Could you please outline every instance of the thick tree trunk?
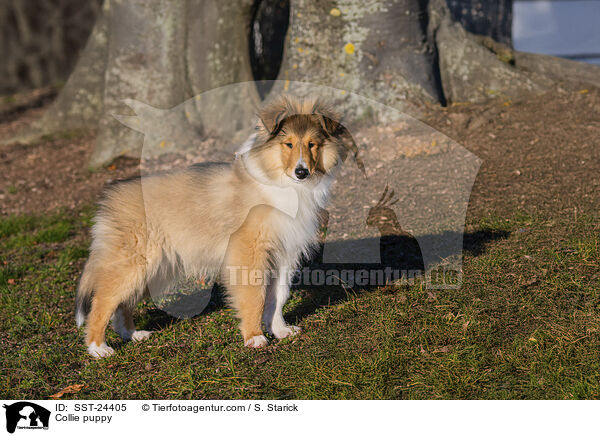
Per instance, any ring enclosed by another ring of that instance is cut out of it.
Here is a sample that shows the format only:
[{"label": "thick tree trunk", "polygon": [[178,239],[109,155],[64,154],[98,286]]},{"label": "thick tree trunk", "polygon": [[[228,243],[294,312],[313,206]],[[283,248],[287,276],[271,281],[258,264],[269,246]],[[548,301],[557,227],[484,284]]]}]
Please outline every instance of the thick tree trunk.
[{"label": "thick tree trunk", "polygon": [[[451,21],[450,16],[446,15],[441,17],[439,25],[436,31],[436,41],[439,53],[439,63],[443,87],[448,102],[482,102],[495,97],[507,99],[515,99],[531,93],[541,93],[553,83],[545,78],[528,74],[512,65],[512,55],[504,53],[495,53],[489,48],[479,43],[477,38],[466,32],[460,24]],[[510,53],[510,49],[506,46],[506,50]]]},{"label": "thick tree trunk", "polygon": [[403,110],[414,111],[419,104],[425,102],[437,102],[443,100],[437,65],[435,46],[428,36],[427,25],[427,9],[423,2],[418,0],[372,0],[364,2],[351,0],[316,2],[309,0],[298,0],[291,3],[290,26],[287,37],[285,54],[279,77],[284,80],[309,81],[316,84],[335,87],[346,91],[357,92],[364,96]]},{"label": "thick tree trunk", "polygon": [[[158,108],[169,109],[203,92],[231,83],[252,80],[247,40],[251,9],[251,1],[244,1],[236,3],[197,1],[171,3],[160,0],[110,0],[113,4],[110,16],[111,35],[108,42],[109,49],[104,94],[104,109],[95,151],[91,164],[95,166],[108,162],[115,156],[121,154],[138,156],[143,139],[141,135],[128,128],[114,118],[112,114],[123,113],[123,99],[130,98]],[[198,111],[193,99],[184,109],[170,116],[169,123],[178,125],[178,130],[188,135],[176,134],[165,124],[162,132],[157,132],[158,143],[146,143],[146,153],[161,153],[166,141],[170,149],[187,147],[196,140],[206,127],[221,124],[214,118],[220,114],[233,120],[232,110],[240,118],[247,117],[251,107],[242,108],[226,95],[211,93],[214,102],[202,102],[203,111]],[[253,95],[239,96],[241,101],[257,101],[255,90]],[[221,111],[207,111],[208,106],[218,106]],[[156,118],[155,127],[161,120]]]},{"label": "thick tree trunk", "polygon": [[[129,112],[123,100],[134,99],[156,108],[169,109],[199,94],[228,84],[253,80],[249,58],[248,40],[252,1],[226,2],[191,0],[184,2],[173,2],[162,0],[106,0],[103,9],[77,67],[57,99],[41,119],[12,141],[33,142],[41,136],[64,130],[98,128],[95,150],[90,165],[94,167],[104,164],[120,155],[139,157],[144,136],[116,120],[115,115]],[[243,87],[244,95],[231,96],[226,93],[210,92],[202,103],[202,112],[198,111],[193,99],[177,112],[181,119],[173,120],[173,112],[168,120],[184,133],[177,136],[177,143],[166,141],[174,148],[185,147],[205,133],[217,136],[221,133],[210,130],[213,125],[223,125],[226,117],[229,126],[239,124],[254,112],[259,96],[254,86]],[[165,123],[157,128],[166,111],[146,111],[146,123],[155,122],[155,133],[168,135],[171,131]],[[158,153],[166,150],[149,144]]]},{"label": "thick tree trunk", "polygon": [[120,154],[135,154],[141,145],[142,137],[136,132],[125,127],[114,118],[112,114],[124,112],[122,100],[126,98],[134,98],[159,107],[170,107],[176,105],[191,95],[187,88],[185,65],[185,53],[179,48],[185,46],[186,28],[180,24],[185,22],[186,12],[184,4],[168,4],[161,0],[111,0],[108,26],[110,30],[107,44],[108,48],[103,95],[104,110],[100,119],[96,148],[92,158],[92,165],[101,164]]}]

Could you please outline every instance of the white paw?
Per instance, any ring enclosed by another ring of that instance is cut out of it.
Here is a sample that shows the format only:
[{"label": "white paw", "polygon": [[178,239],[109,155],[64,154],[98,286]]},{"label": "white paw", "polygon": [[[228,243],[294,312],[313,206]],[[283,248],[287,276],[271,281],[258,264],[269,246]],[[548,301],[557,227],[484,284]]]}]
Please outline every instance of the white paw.
[{"label": "white paw", "polygon": [[114,352],[114,349],[108,346],[103,341],[99,346],[93,341],[88,347],[87,351],[92,357],[97,358],[102,358],[111,356]]},{"label": "white paw", "polygon": [[131,341],[136,342],[142,341],[148,338],[149,338],[152,333],[152,331],[139,330],[135,330],[131,336]]},{"label": "white paw", "polygon": [[249,339],[245,341],[244,345],[248,347],[255,348],[260,348],[265,346],[268,345],[268,341],[266,337],[263,335],[256,335],[258,336],[254,336]]},{"label": "white paw", "polygon": [[281,339],[285,338],[289,336],[295,335],[301,332],[301,328],[291,325],[285,325],[277,328],[273,327],[271,332],[277,339]]}]

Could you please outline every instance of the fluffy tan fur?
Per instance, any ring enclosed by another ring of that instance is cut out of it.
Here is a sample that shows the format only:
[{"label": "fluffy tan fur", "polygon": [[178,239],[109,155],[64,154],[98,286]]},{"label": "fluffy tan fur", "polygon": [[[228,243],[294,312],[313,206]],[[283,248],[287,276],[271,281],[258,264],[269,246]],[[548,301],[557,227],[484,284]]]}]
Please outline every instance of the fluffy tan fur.
[{"label": "fluffy tan fur", "polygon": [[[131,311],[135,303],[151,290],[168,286],[182,276],[207,275],[219,277],[240,320],[240,328],[246,346],[264,346],[268,342],[263,335],[262,321],[270,333],[279,338],[295,333],[299,330],[283,321],[282,308],[289,295],[289,278],[283,278],[316,246],[319,213],[325,203],[334,171],[344,158],[348,145],[344,139],[347,132],[339,124],[337,115],[318,102],[280,98],[260,113],[259,133],[255,144],[231,164],[202,164],[179,172],[120,183],[108,190],[100,206],[92,231],[93,241],[80,283],[77,298],[77,324],[87,323],[86,342],[89,353],[99,358],[112,354],[113,350],[105,344],[105,330],[112,316],[115,329],[124,339],[141,340],[150,333],[135,331]],[[254,283],[241,276],[242,271],[264,271],[264,279]],[[308,177],[300,181],[294,171],[305,164]]]}]

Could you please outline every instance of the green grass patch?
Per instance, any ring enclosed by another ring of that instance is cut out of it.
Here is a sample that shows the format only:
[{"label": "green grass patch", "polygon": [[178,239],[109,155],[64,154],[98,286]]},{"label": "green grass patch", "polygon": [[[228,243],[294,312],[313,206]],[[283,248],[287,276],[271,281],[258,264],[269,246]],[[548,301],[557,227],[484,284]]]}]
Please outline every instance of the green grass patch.
[{"label": "green grass patch", "polygon": [[0,238],[5,238],[34,230],[36,226],[36,222],[35,218],[28,216],[18,217],[20,216],[11,216],[11,217],[0,219]]},{"label": "green grass patch", "polygon": [[264,350],[245,349],[233,313],[214,297],[207,312],[188,321],[171,318],[146,301],[135,310],[138,328],[157,330],[145,343],[124,343],[109,329],[107,342],[117,350],[112,358],[96,361],[84,353],[83,334],[74,327],[73,305],[77,281],[87,254],[91,210],[56,214],[50,217],[13,217],[0,220],[0,340],[4,346],[0,359],[0,393],[5,398],[45,398],[71,384],[85,384],[80,392],[66,396],[75,399],[165,398],[234,399],[274,398],[315,399],[581,399],[600,398],[600,274],[598,250],[599,220],[588,215],[565,221],[536,216],[483,217],[467,224],[471,231],[502,236],[482,241],[480,248],[466,253],[462,287],[457,290],[427,290],[420,284],[386,287],[375,290],[296,289],[285,310],[288,321],[301,326],[303,334],[280,341],[274,340]]},{"label": "green grass patch", "polygon": [[6,249],[26,249],[39,244],[49,244],[63,242],[67,240],[73,233],[76,225],[83,226],[88,225],[87,218],[78,221],[72,216],[62,213],[58,213],[48,217],[35,217],[29,216],[17,217],[13,216],[0,219],[0,242]]}]

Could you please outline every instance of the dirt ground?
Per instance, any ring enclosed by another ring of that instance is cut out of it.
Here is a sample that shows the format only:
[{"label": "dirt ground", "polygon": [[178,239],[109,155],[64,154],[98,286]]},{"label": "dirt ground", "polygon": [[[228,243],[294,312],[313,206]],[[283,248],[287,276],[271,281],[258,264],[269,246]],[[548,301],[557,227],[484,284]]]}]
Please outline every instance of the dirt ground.
[{"label": "dirt ground", "polygon": [[[138,174],[137,161],[130,159],[120,158],[108,167],[95,172],[88,171],[88,164],[95,138],[90,134],[82,134],[75,137],[51,139],[27,146],[16,144],[0,148],[0,215],[40,214],[57,209],[73,209],[95,202],[104,186],[114,180]],[[17,130],[19,126],[29,122],[39,116],[44,108],[31,109],[14,120],[0,124],[0,136],[4,136]]]},{"label": "dirt ground", "polygon": [[481,158],[483,162],[474,186],[469,205],[470,214],[480,216],[487,213],[518,209],[550,215],[587,213],[595,215],[599,209],[600,167],[600,93],[598,89],[582,88],[573,92],[551,92],[535,98],[517,102],[498,101],[487,105],[462,105],[431,113],[426,121],[451,137]]},{"label": "dirt ground", "polygon": [[[445,108],[431,108],[423,119],[425,123],[453,139],[483,160],[469,203],[469,215],[479,215],[518,209],[547,214],[562,214],[593,213],[598,210],[600,175],[600,90],[583,88],[573,91],[556,90],[541,96],[521,101],[496,100],[487,104],[460,104]],[[88,163],[94,143],[94,135],[89,133],[50,139],[28,146],[17,144],[0,147],[0,214],[5,216],[15,214],[40,214],[59,208],[73,209],[94,202],[105,185],[117,179],[129,177],[139,172],[135,159],[119,158],[111,165],[95,172],[88,171]],[[0,112],[0,137],[8,137],[40,115],[50,100],[43,92],[28,107],[23,105],[16,110]]]}]

